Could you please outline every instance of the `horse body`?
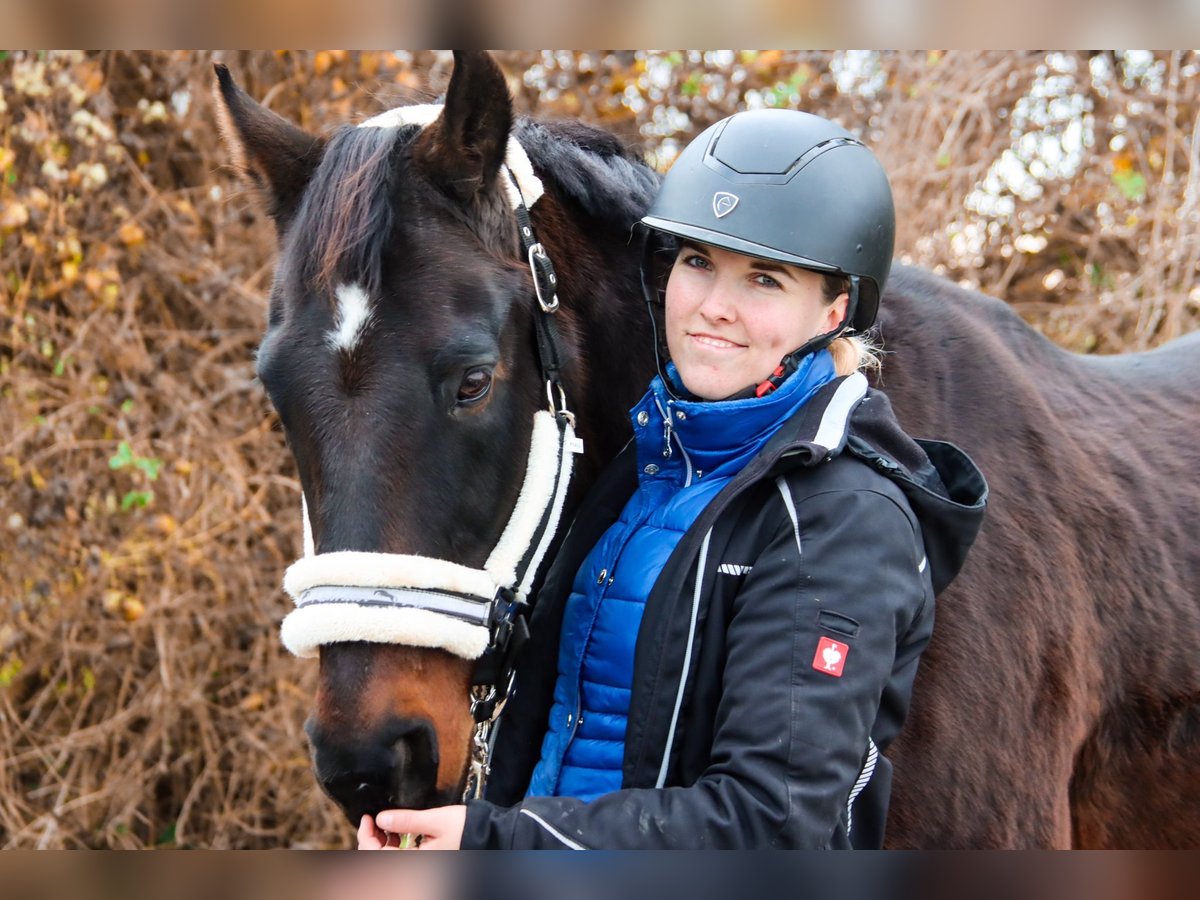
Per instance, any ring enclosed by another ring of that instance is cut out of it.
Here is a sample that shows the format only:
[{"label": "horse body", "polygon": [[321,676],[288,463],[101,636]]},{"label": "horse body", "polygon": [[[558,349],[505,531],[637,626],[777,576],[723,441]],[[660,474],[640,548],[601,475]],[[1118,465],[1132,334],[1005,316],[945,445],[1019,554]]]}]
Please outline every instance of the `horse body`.
[{"label": "horse body", "polygon": [[[880,310],[886,356],[881,383],[909,433],[952,440],[973,455],[992,484],[989,515],[963,572],[939,601],[937,628],[920,667],[908,724],[889,752],[896,770],[888,841],[898,847],[1193,846],[1200,835],[1200,603],[1200,558],[1189,530],[1200,517],[1200,413],[1193,399],[1200,382],[1200,337],[1185,338],[1151,353],[1104,359],[1066,354],[1026,326],[1006,305],[917,270],[896,267]],[[626,413],[653,374],[652,337],[638,282],[639,253],[630,232],[655,190],[655,177],[606,134],[582,126],[513,121],[504,79],[486,53],[458,54],[443,114],[429,127],[365,135],[351,129],[326,142],[304,134],[252,103],[223,72],[220,91],[233,147],[266,190],[282,249],[259,371],[282,417],[309,503],[318,552],[347,549],[426,554],[478,566],[503,527],[523,475],[530,416],[545,402],[530,321],[533,288],[515,242],[515,220],[499,202],[498,169],[510,130],[516,131],[546,189],[532,220],[559,273],[565,384],[587,451],[572,488],[572,503],[630,434]],[[309,729],[318,779],[351,819],[394,805],[426,806],[455,801],[467,768],[469,665],[438,650],[352,642],[323,646],[318,698]],[[338,290],[348,282],[360,285],[372,304],[368,324],[350,350],[330,348],[328,335],[340,328]],[[457,402],[481,365],[492,380],[483,401]]]},{"label": "horse body", "polygon": [[1152,847],[1191,846],[1200,834],[1200,773],[1193,758],[1200,739],[1200,609],[1193,586],[1200,580],[1200,555],[1188,525],[1199,520],[1200,410],[1192,399],[1200,382],[1200,336],[1189,336],[1150,353],[1104,358],[1067,354],[1027,327],[1006,305],[918,271],[896,267],[882,306],[881,329],[887,350],[882,383],[907,431],[951,440],[970,452],[990,480],[989,513],[965,569],[939,602],[937,627],[919,671],[909,721],[889,753],[897,773],[888,833],[894,846],[1027,846]]}]

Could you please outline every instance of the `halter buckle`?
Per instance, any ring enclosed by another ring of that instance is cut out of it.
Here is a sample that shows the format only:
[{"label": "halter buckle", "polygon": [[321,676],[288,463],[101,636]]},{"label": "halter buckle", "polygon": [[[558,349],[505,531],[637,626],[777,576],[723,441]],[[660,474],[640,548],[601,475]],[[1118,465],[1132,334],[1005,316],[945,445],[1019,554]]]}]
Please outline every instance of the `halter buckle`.
[{"label": "halter buckle", "polygon": [[[548,403],[548,409],[552,416],[564,419],[574,430],[576,423],[575,415],[568,410],[565,392],[560,382],[546,381],[546,388]],[[554,387],[557,387],[558,397],[557,407],[554,393]]]},{"label": "halter buckle", "polygon": [[[527,257],[534,284],[536,298],[542,311],[546,313],[555,313],[559,307],[559,299],[555,289],[557,281],[553,268],[543,246],[539,241],[529,246]],[[544,277],[549,286],[544,290],[542,282]],[[545,299],[545,293],[551,293],[550,302]]]}]

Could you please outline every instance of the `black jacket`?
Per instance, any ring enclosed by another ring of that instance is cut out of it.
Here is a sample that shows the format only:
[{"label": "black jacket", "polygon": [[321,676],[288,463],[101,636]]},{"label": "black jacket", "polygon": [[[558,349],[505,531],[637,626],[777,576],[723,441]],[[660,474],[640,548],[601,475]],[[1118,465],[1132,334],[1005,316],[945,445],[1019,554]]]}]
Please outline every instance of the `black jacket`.
[{"label": "black jacket", "polygon": [[[500,719],[485,801],[469,802],[463,848],[643,848],[880,847],[890,791],[890,765],[882,754],[904,723],[918,659],[933,630],[934,598],[957,573],[981,523],[987,488],[972,460],[950,443],[912,441],[896,423],[887,398],[854,374],[825,385],[711,502],[671,554],[648,599],[638,635],[621,790],[586,803],[573,798],[523,798],[549,720],[564,602],[579,564],[620,512],[636,484],[632,444],[603,472],[581,507],[539,592],[512,694]],[[839,676],[817,666],[823,637],[846,647]]]}]

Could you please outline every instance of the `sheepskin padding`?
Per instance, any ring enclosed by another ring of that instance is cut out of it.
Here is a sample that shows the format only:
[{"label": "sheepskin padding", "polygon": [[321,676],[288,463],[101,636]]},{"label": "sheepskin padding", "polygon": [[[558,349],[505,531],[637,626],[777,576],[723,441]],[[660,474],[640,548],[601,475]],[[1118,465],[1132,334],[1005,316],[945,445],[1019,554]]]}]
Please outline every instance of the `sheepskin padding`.
[{"label": "sheepskin padding", "polygon": [[551,542],[558,530],[567,491],[572,475],[574,454],[582,451],[582,443],[576,438],[572,427],[567,424],[561,449],[560,471],[547,526],[522,578],[521,584],[516,586],[516,596],[521,600],[527,599],[534,579]]},{"label": "sheepskin padding", "polygon": [[544,513],[552,503],[556,477],[559,473],[559,434],[556,420],[548,411],[542,410],[535,414],[525,479],[509,522],[484,567],[496,584],[514,586],[517,578],[516,568],[528,549]]},{"label": "sheepskin padding", "polygon": [[[532,207],[544,192],[544,186],[535,173],[527,154],[514,135],[509,134],[507,143],[505,164],[518,182],[516,187],[508,178],[500,178],[511,206],[515,209],[523,203],[527,207]],[[385,128],[409,125],[427,126],[436,120],[443,110],[442,104],[425,104],[394,108],[362,122],[358,127],[374,127]]]},{"label": "sheepskin padding", "polygon": [[468,660],[478,659],[488,646],[489,634],[485,627],[470,624],[439,613],[404,607],[367,607],[354,604],[315,604],[292,611],[281,623],[281,639],[286,648],[296,656],[306,658],[318,657],[320,645],[356,641],[397,644],[441,649]]},{"label": "sheepskin padding", "polygon": [[296,600],[309,588],[328,585],[379,588],[405,587],[447,591],[451,593],[471,595],[490,601],[495,595],[497,586],[485,571],[471,568],[447,561],[419,556],[359,551],[340,551],[306,557],[292,564],[285,574],[283,589]]}]

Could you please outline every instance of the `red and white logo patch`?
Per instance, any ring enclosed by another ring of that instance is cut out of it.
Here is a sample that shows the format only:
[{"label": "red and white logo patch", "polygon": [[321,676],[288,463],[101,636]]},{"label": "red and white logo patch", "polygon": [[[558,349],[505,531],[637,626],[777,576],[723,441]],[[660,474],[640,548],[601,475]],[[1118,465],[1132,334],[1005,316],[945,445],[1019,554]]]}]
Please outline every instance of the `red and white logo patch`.
[{"label": "red and white logo patch", "polygon": [[822,673],[841,678],[846,657],[849,649],[847,645],[826,637],[822,637],[819,642],[813,662],[813,667]]}]

